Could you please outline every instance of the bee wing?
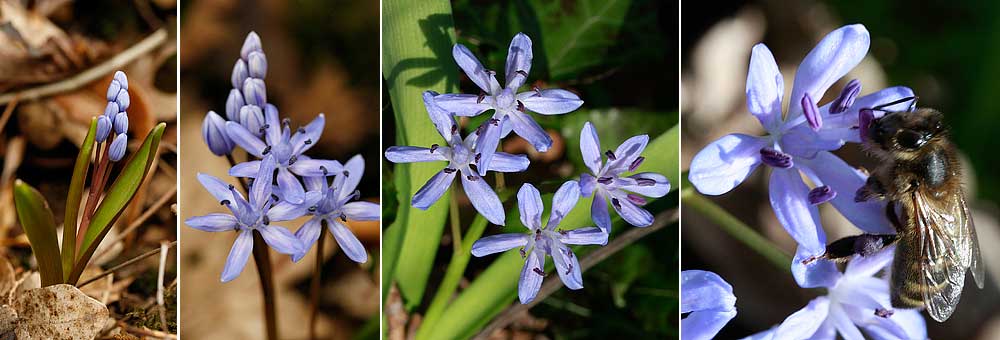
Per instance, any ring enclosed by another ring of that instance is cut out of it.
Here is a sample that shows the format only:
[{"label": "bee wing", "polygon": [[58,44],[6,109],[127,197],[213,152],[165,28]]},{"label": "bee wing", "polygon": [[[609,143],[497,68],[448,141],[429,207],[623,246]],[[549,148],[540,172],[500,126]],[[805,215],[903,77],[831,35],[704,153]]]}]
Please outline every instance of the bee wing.
[{"label": "bee wing", "polygon": [[960,193],[952,199],[929,199],[918,191],[914,195],[915,214],[914,219],[919,231],[920,275],[926,309],[932,318],[940,322],[945,320],[951,315],[958,303],[964,286],[965,272],[971,266],[979,267],[978,242],[975,238],[974,229],[968,228],[969,218]]},{"label": "bee wing", "polygon": [[984,287],[985,274],[980,253],[979,244],[972,215],[968,207],[963,194],[958,194],[958,200],[961,206],[961,213],[964,230],[964,236],[968,243],[967,253],[969,264],[969,268],[972,272],[974,278],[978,288],[981,289]]}]

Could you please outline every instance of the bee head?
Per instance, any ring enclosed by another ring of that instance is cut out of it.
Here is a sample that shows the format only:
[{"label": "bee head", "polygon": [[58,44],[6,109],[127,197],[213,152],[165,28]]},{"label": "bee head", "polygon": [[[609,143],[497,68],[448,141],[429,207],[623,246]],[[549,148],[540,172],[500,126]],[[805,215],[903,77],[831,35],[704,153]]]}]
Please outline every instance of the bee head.
[{"label": "bee head", "polygon": [[874,121],[869,127],[868,135],[872,143],[888,151],[917,151],[944,131],[942,120],[942,114],[937,110],[926,108],[921,108],[914,111],[892,112]]}]

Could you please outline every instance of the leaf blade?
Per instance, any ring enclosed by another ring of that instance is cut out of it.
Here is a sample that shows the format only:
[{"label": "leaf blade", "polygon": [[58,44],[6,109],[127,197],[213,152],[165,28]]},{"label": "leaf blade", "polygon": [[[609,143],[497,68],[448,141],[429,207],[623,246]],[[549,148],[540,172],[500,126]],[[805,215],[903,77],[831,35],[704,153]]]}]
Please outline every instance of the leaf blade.
[{"label": "leaf blade", "polygon": [[63,231],[63,239],[61,256],[62,262],[63,279],[67,280],[73,267],[73,263],[76,257],[76,239],[77,221],[79,214],[79,207],[82,199],[84,186],[90,165],[96,133],[97,123],[97,119],[93,117],[88,132],[80,148],[76,161],[67,197]]},{"label": "leaf blade", "polygon": [[42,287],[63,283],[63,273],[62,269],[54,217],[45,198],[35,189],[28,184],[18,179],[15,183],[14,192],[15,205],[20,223],[28,237],[30,245],[38,263]]}]

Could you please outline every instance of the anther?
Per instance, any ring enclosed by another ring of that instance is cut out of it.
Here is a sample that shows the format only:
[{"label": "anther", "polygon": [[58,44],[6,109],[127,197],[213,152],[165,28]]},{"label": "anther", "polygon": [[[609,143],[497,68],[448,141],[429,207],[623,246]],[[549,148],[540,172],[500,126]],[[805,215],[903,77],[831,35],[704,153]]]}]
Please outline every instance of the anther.
[{"label": "anther", "polygon": [[499,126],[500,119],[492,118],[489,120],[491,124],[495,126]]},{"label": "anther", "polygon": [[532,91],[534,91],[536,96],[541,96],[541,89],[539,87],[535,86],[533,86],[532,89]]},{"label": "anther", "polygon": [[342,221],[345,222],[347,221],[347,216],[343,213],[341,213],[340,216],[339,216]]},{"label": "anther", "polygon": [[223,206],[231,204],[230,200],[221,200],[220,203],[220,205],[225,205]]},{"label": "anther", "polygon": [[881,308],[877,308],[874,312],[875,315],[883,318],[887,318],[893,315],[895,311]]},{"label": "anther", "polygon": [[636,205],[640,205],[641,206],[646,204],[647,202],[644,198],[638,195],[634,194],[629,194],[626,196],[629,201]]},{"label": "anther", "polygon": [[444,173],[449,174],[453,173],[457,171],[457,169],[453,168],[444,168],[443,171]]},{"label": "anther", "polygon": [[310,139],[306,139],[304,142],[305,145],[310,145],[314,142]]},{"label": "anther", "polygon": [[528,73],[526,71],[522,70],[517,70],[516,73],[519,74],[524,75],[522,76],[527,77],[528,75]]},{"label": "anther", "polygon": [[824,185],[811,189],[808,194],[808,199],[811,205],[817,205],[831,200],[836,197],[837,194],[838,193],[828,186]]},{"label": "anther", "polygon": [[525,107],[523,103],[519,100],[517,100],[517,110],[521,112],[525,112]]},{"label": "anther", "polygon": [[475,156],[475,162],[479,162],[481,160],[482,154],[483,153],[477,153]]},{"label": "anther", "polygon": [[786,153],[782,152],[770,147],[764,147],[760,149],[761,158],[762,162],[770,166],[777,168],[789,168],[793,166],[792,156]]},{"label": "anther", "polygon": [[303,127],[299,127],[298,129],[297,127],[297,133],[305,133],[306,131]]},{"label": "anther", "polygon": [[229,184],[228,187],[229,190],[231,190],[235,189],[235,186],[231,184]]},{"label": "anther", "polygon": [[822,117],[819,112],[819,109],[816,104],[808,93],[804,94],[800,102],[803,110],[803,113],[811,129],[815,131],[819,131],[822,126]]},{"label": "anther", "polygon": [[540,276],[544,277],[545,276],[544,271],[536,267],[531,269],[534,270],[532,271]]},{"label": "anther", "polygon": [[439,147],[439,145],[437,144],[432,144],[430,148],[430,153],[434,153]]},{"label": "anther", "polygon": [[609,150],[608,149],[605,153],[605,154],[608,158],[608,159],[613,161],[617,159],[613,151]]},{"label": "anther", "polygon": [[293,165],[297,160],[297,156],[294,156],[294,155],[289,158],[288,163],[289,166]]},{"label": "anther", "polygon": [[317,211],[317,207],[315,206],[310,206],[307,210],[310,212],[315,212]]},{"label": "anther", "polygon": [[621,205],[620,201],[616,198],[612,198],[612,204],[615,208],[620,209],[621,209]]},{"label": "anther", "polygon": [[838,114],[843,112],[853,105],[861,90],[861,85],[859,79],[853,79],[844,87],[839,96],[832,101],[829,110],[830,114]]},{"label": "anther", "polygon": [[286,118],[282,119],[282,125],[285,126],[290,126],[290,118]]},{"label": "anther", "polygon": [[343,170],[342,173],[345,177],[349,177],[350,176],[350,172],[347,170]]},{"label": "anther", "polygon": [[635,171],[642,163],[645,159],[645,157],[641,156],[639,156],[631,163],[629,167],[629,171]]},{"label": "anther", "polygon": [[523,248],[523,247],[519,249],[519,252],[522,258],[522,259],[526,257],[526,253],[525,248]]},{"label": "anther", "polygon": [[324,166],[320,166],[319,168],[325,177],[326,176],[328,175],[328,169]]},{"label": "anther", "polygon": [[266,146],[262,152],[262,155],[266,155],[271,152],[271,146],[269,145],[267,146]]},{"label": "anther", "polygon": [[458,126],[454,124],[453,124],[451,128],[451,134],[456,134],[458,130]]},{"label": "anther", "polygon": [[613,177],[599,177],[597,180],[598,183],[606,185],[611,184],[613,181]]},{"label": "anther", "polygon": [[270,224],[270,220],[268,216],[267,215],[263,215],[262,218],[262,222],[264,225],[268,225]]},{"label": "anther", "polygon": [[478,180],[479,178],[476,176],[472,175],[468,175],[467,178],[469,181],[473,181],[473,182]]},{"label": "anther", "polygon": [[477,104],[480,104],[485,99],[486,95],[486,94],[482,92],[478,95],[477,100]]},{"label": "anther", "polygon": [[652,179],[646,178],[635,178],[637,185],[642,186],[654,186],[656,183],[656,181]]}]

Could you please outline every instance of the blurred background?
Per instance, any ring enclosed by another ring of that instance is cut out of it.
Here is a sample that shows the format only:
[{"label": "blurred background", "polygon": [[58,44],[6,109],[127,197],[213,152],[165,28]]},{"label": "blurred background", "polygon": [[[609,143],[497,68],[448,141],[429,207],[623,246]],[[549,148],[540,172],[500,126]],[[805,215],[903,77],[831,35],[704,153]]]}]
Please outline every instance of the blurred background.
[{"label": "blurred background", "polygon": [[[158,122],[165,122],[167,127],[160,144],[159,156],[134,200],[106,236],[84,274],[85,278],[123,263],[176,238],[176,217],[173,211],[176,189],[176,54],[176,2],[171,0],[101,1],[74,2],[62,0],[40,1],[0,0],[0,184],[0,268],[0,294],[17,296],[22,290],[39,287],[37,264],[17,217],[11,191],[15,179],[20,179],[38,189],[49,203],[59,227],[63,224],[67,195],[75,161],[92,119],[104,111],[108,86],[115,71],[122,70],[127,74],[131,104],[129,110],[129,152],[136,150],[149,130]],[[171,248],[163,265],[153,256],[124,267],[107,278],[82,287],[83,291],[109,307],[111,314],[102,336],[174,336],[176,332],[176,252]],[[158,274],[162,270],[164,277],[164,299],[165,319],[161,319],[156,299]],[[41,91],[42,88],[61,88],[57,91]]]},{"label": "blurred background", "polygon": [[[470,49],[487,68],[502,71],[511,39],[518,31],[527,34],[533,42],[533,63],[525,89],[535,86],[542,88],[562,88],[578,94],[585,102],[581,108],[569,114],[550,116],[530,114],[553,138],[554,144],[548,152],[539,154],[524,139],[512,134],[501,142],[505,152],[529,155],[532,164],[525,172],[505,174],[506,189],[499,192],[500,198],[515,194],[523,183],[532,183],[543,193],[552,193],[564,182],[588,171],[580,158],[579,135],[585,121],[593,122],[603,145],[612,149],[631,136],[647,133],[652,140],[677,124],[677,3],[644,0],[618,1],[581,0],[556,2],[536,0],[509,1],[456,0],[451,2],[457,41]],[[678,335],[677,288],[678,277],[677,226],[672,224],[630,245],[584,273],[585,290],[572,291],[562,288],[508,326],[491,334],[494,339],[670,338]],[[411,312],[410,319],[418,317],[427,308],[452,256],[452,240],[449,232],[444,232],[424,297]],[[394,163],[385,162],[383,197],[383,227],[390,227],[400,203],[392,183]],[[383,142],[385,146],[395,145],[396,127],[388,92],[383,93]],[[459,289],[464,288],[495,260],[496,256],[471,259]],[[675,191],[645,207],[656,216],[677,206],[678,199]],[[465,196],[458,198],[465,228],[474,219],[475,211]],[[461,119],[460,124],[467,133],[492,116],[491,112],[471,119]],[[480,89],[461,73],[458,93],[479,93]],[[451,55],[450,45],[438,57],[447,59],[445,72],[460,72]],[[412,81],[437,83],[441,70],[433,69]],[[509,225],[505,228],[489,225],[483,237],[497,233],[525,231]],[[633,227],[617,225],[611,239]],[[595,247],[583,246],[577,254],[582,258]],[[495,189],[494,175],[485,176]],[[392,310],[395,302],[390,300],[387,309]],[[507,207],[515,206],[511,198]]]},{"label": "blurred background", "polygon": [[[379,193],[378,167],[381,154],[378,146],[379,26],[379,5],[377,1],[257,1],[211,0],[182,2],[181,71],[181,135],[184,166],[181,170],[181,219],[223,210],[194,178],[201,171],[230,181],[226,159],[212,155],[201,138],[201,123],[207,110],[224,113],[231,71],[247,33],[252,30],[259,34],[268,60],[267,89],[268,101],[276,105],[282,116],[290,118],[293,127],[308,123],[319,113],[326,113],[326,126],[319,143],[308,152],[310,156],[345,161],[357,153],[366,159],[366,173],[358,188],[364,200],[377,201]],[[219,283],[219,276],[235,235],[227,233],[207,233],[181,226],[182,246],[180,250],[185,283],[181,296],[184,337],[195,339],[261,339],[265,337],[259,283],[252,260],[238,279],[225,284]],[[378,223],[352,223],[348,225],[371,253],[368,262],[360,265],[348,260],[332,242],[326,242],[320,309],[319,336],[329,339],[367,338],[377,334],[379,299],[379,230]],[[309,317],[309,283],[316,256],[314,247],[299,263],[293,264],[288,256],[271,252],[278,298],[277,314],[281,337],[287,339],[307,338]],[[304,219],[282,224],[293,231],[298,229]]]},{"label": "blurred background", "polygon": [[[951,129],[951,135],[964,157],[966,195],[973,211],[988,276],[985,289],[977,291],[969,282],[956,313],[943,325],[926,317],[930,338],[967,339],[992,339],[1000,337],[1000,292],[995,278],[1000,272],[1000,233],[997,222],[1000,187],[995,131],[1000,130],[1000,103],[992,98],[1000,89],[1000,45],[994,43],[1000,31],[1000,3],[959,1],[933,4],[896,1],[882,2],[858,1],[812,1],[792,2],[763,0],[759,1],[717,1],[710,9],[686,1],[682,7],[682,92],[683,98],[682,169],[686,172],[692,157],[708,143],[728,133],[764,134],[762,129],[746,108],[744,91],[751,46],[764,41],[773,53],[785,77],[786,91],[791,91],[792,78],[799,62],[825,34],[845,24],[862,23],[871,32],[871,44],[869,54],[861,64],[828,91],[821,103],[830,102],[847,80],[858,78],[863,85],[862,95],[892,85],[910,86],[920,98],[919,105],[942,110]],[[717,337],[722,338],[743,337],[772,327],[824,291],[800,289],[784,269],[778,269],[693,210],[683,210],[682,236],[683,269],[701,269],[714,271],[733,284],[739,314]],[[779,245],[788,254],[794,253],[794,242],[777,222],[767,200],[766,171],[757,171],[748,180],[728,194],[709,198]],[[860,232],[828,204],[821,207],[822,222],[830,241]],[[871,169],[876,165],[856,145],[850,144],[835,152],[850,164]]]}]

